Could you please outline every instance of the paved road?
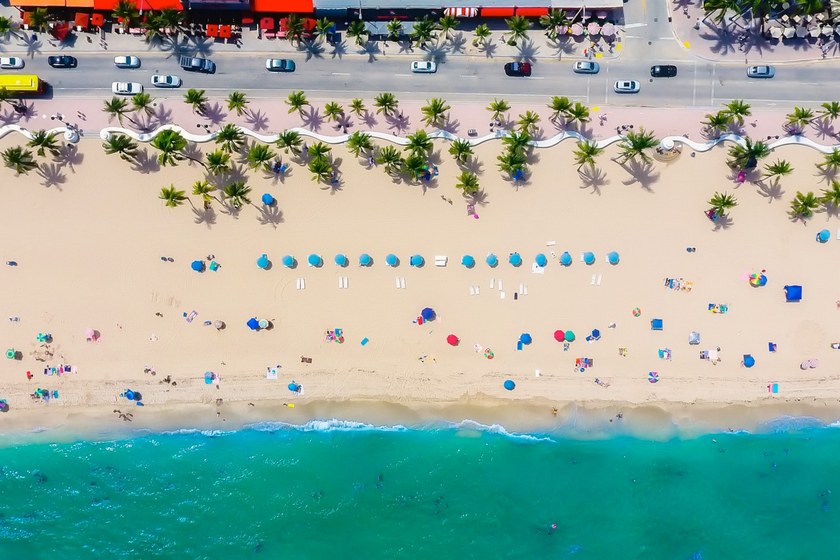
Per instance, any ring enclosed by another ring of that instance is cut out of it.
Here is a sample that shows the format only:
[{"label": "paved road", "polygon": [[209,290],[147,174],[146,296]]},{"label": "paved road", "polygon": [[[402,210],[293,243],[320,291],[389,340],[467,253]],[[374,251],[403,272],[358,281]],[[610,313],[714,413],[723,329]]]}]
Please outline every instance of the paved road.
[{"label": "paved road", "polygon": [[[142,67],[133,71],[114,68],[111,53],[81,55],[78,69],[60,70],[50,68],[43,57],[28,60],[26,69],[42,76],[54,89],[54,95],[84,97],[109,95],[110,83],[115,80],[140,82],[157,97],[180,96],[189,87],[205,89],[211,95],[223,95],[236,88],[252,96],[284,98],[290,89],[302,89],[312,98],[346,97],[356,95],[371,97],[381,91],[392,91],[403,99],[426,98],[436,94],[454,101],[460,97],[479,98],[499,96],[509,99],[535,99],[543,102],[549,95],[565,95],[593,105],[656,106],[690,106],[711,107],[733,98],[749,99],[756,106],[789,106],[833,100],[838,95],[830,77],[837,74],[837,65],[830,62],[805,66],[777,66],[777,76],[771,80],[746,79],[744,64],[724,65],[686,59],[671,61],[680,67],[677,78],[652,80],[649,75],[649,62],[628,57],[602,62],[601,74],[593,76],[574,75],[571,70],[572,61],[536,62],[532,78],[509,78],[502,73],[503,61],[457,57],[441,62],[437,75],[410,74],[407,60],[382,58],[370,63],[366,57],[346,56],[341,60],[295,58],[299,68],[294,74],[271,74],[264,70],[264,56],[244,53],[219,54],[213,57],[219,67],[215,76],[182,72],[172,57],[165,53],[150,52],[142,54]],[[184,85],[179,91],[150,88],[150,76],[156,73],[175,73],[184,79]],[[634,78],[642,83],[641,93],[633,95],[617,95],[612,90],[613,81]],[[670,62],[657,58],[656,63]]]}]

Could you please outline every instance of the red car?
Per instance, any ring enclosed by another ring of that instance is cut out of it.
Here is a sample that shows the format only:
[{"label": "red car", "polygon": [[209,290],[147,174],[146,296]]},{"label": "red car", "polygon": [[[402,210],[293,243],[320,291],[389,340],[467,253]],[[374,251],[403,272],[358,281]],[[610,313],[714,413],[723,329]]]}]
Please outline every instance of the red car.
[{"label": "red car", "polygon": [[507,76],[527,77],[531,75],[531,64],[526,62],[513,62],[505,64],[504,69]]}]

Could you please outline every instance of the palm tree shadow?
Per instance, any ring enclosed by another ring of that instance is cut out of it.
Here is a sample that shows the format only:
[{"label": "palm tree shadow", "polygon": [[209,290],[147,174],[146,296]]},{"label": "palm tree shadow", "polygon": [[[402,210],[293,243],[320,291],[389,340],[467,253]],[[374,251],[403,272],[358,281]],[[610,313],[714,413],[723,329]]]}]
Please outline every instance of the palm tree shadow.
[{"label": "palm tree shadow", "polygon": [[310,40],[303,41],[299,48],[306,53],[305,60],[307,62],[313,58],[323,58],[323,54],[325,50],[321,41]]},{"label": "palm tree shadow", "polygon": [[187,157],[189,166],[198,162],[194,160],[203,161],[204,156],[197,143],[188,142],[182,153]]},{"label": "palm tree shadow", "polygon": [[835,218],[840,216],[840,207],[833,204],[824,204],[820,210],[825,213],[827,218]]},{"label": "palm tree shadow", "polygon": [[833,122],[826,118],[818,118],[811,122],[811,126],[816,132],[819,138],[830,138],[836,141],[838,136],[838,134],[834,128]]},{"label": "palm tree shadow", "polygon": [[775,200],[780,200],[785,192],[781,187],[780,181],[776,178],[773,178],[770,182],[770,184],[767,184],[763,181],[756,182],[760,195],[768,199],[768,203],[772,203]]},{"label": "palm tree shadow", "polygon": [[205,105],[202,115],[204,118],[210,121],[212,125],[218,125],[224,121],[227,116],[223,106],[219,102],[215,102],[212,106]]},{"label": "palm tree shadow", "polygon": [[428,163],[434,165],[440,165],[442,162],[442,155],[440,150],[435,150],[437,151],[433,151],[428,155],[427,160]]},{"label": "palm tree shadow", "polygon": [[836,171],[826,167],[818,167],[815,176],[819,177],[821,181],[828,183],[836,179],[837,175]]},{"label": "palm tree shadow", "polygon": [[177,54],[189,54],[193,56],[206,57],[212,54],[212,51],[215,41],[208,38],[195,36],[190,38],[188,42],[184,43],[180,43],[177,49]]},{"label": "palm tree shadow", "polygon": [[367,55],[369,63],[373,63],[378,60],[377,55],[381,53],[378,43],[373,41],[366,41],[364,45],[359,49],[358,54],[363,55]]},{"label": "palm tree shadow", "polygon": [[557,39],[548,43],[548,46],[554,50],[552,56],[562,58],[563,55],[570,55],[574,53],[575,49],[575,45],[570,41],[568,37],[558,37]]},{"label": "palm tree shadow", "polygon": [[342,114],[337,117],[335,128],[336,126],[336,130],[340,130],[344,133],[347,133],[348,128],[353,127],[353,122],[351,116],[348,114]]},{"label": "palm tree shadow", "polygon": [[205,208],[193,207],[192,210],[194,217],[194,224],[205,224],[209,230],[217,221],[217,214],[215,210],[212,206]]},{"label": "palm tree shadow", "polygon": [[711,44],[710,49],[715,55],[724,55],[736,52],[735,45],[738,41],[727,25],[707,25],[706,29],[699,33],[700,38]]},{"label": "palm tree shadow", "polygon": [[447,114],[446,120],[438,127],[442,130],[453,134],[457,133],[460,126],[460,122],[456,119],[454,121],[451,115]]},{"label": "palm tree shadow", "polygon": [[148,148],[144,148],[138,152],[132,167],[132,169],[141,173],[144,174],[156,173],[160,171],[161,167],[158,158],[156,154],[150,154]]},{"label": "palm tree shadow", "polygon": [[278,224],[283,223],[283,213],[277,204],[273,204],[268,206],[263,205],[259,210],[258,220],[261,225],[270,225],[275,228],[276,228]]},{"label": "palm tree shadow", "polygon": [[41,54],[41,49],[43,45],[40,39],[35,34],[31,35],[25,32],[23,35],[18,37],[22,42],[21,46],[26,46],[26,55],[30,58],[34,58],[36,54]]},{"label": "palm tree shadow", "polygon": [[411,40],[405,41],[398,41],[399,49],[399,54],[408,53],[413,53],[414,49]]},{"label": "palm tree shadow", "polygon": [[67,166],[75,174],[75,165],[80,165],[84,159],[84,155],[79,150],[76,144],[65,143],[58,151],[58,155],[56,157],[56,162],[63,166]]},{"label": "palm tree shadow", "polygon": [[253,130],[257,131],[266,130],[268,127],[268,116],[261,110],[249,110],[245,116],[245,121]]},{"label": "palm tree shadow", "polygon": [[653,192],[652,186],[659,177],[659,172],[655,171],[653,164],[651,162],[639,161],[633,159],[625,163],[624,167],[632,177],[626,181],[621,182],[627,186],[637,183],[643,189],[649,192]]},{"label": "palm tree shadow", "polygon": [[54,186],[60,191],[64,189],[60,188],[66,181],[66,177],[60,164],[52,163],[45,163],[40,165],[37,171],[38,176],[41,177],[43,186],[48,188]]},{"label": "palm tree shadow", "polygon": [[732,226],[733,222],[732,218],[728,215],[724,215],[716,218],[713,223],[714,224],[713,231],[725,230]]},{"label": "palm tree shadow", "polygon": [[378,120],[376,118],[376,113],[366,110],[361,118],[362,122],[369,128],[374,128],[378,124]]},{"label": "palm tree shadow", "polygon": [[483,207],[489,204],[487,190],[481,189],[468,196],[468,203],[471,204]]},{"label": "palm tree shadow", "polygon": [[21,121],[23,115],[11,109],[7,111],[4,111],[0,117],[0,122],[4,125],[16,124]]},{"label": "palm tree shadow", "polygon": [[535,63],[540,50],[539,46],[536,45],[532,39],[528,39],[527,42],[524,42],[517,47],[518,53],[517,57],[520,61],[524,62]]},{"label": "palm tree shadow", "polygon": [[388,124],[388,128],[392,129],[399,133],[407,131],[410,125],[410,119],[402,113],[398,113],[400,114],[386,116],[385,119]]},{"label": "palm tree shadow", "polygon": [[443,44],[436,45],[431,45],[423,49],[426,53],[425,59],[428,60],[434,61],[440,64],[445,62],[448,51],[447,47]]},{"label": "palm tree shadow", "polygon": [[467,161],[462,164],[464,169],[477,175],[482,175],[484,163],[476,157],[470,157]]},{"label": "palm tree shadow", "polygon": [[459,31],[452,35],[449,41],[450,49],[451,53],[456,54],[462,54],[465,52],[467,40],[463,32]]},{"label": "palm tree shadow", "polygon": [[608,183],[605,172],[598,167],[589,165],[582,168],[577,172],[582,181],[581,189],[586,189],[590,188],[593,190],[593,194],[601,195],[601,188],[607,185]]},{"label": "palm tree shadow", "polygon": [[238,219],[242,209],[243,208],[234,206],[228,199],[224,199],[221,203],[222,208],[221,213],[228,215],[235,219]]},{"label": "palm tree shadow", "polygon": [[162,103],[157,103],[154,108],[149,123],[151,126],[152,118],[155,122],[157,127],[167,124],[172,122],[172,110],[167,107]]},{"label": "palm tree shadow", "polygon": [[322,128],[324,119],[320,114],[320,110],[318,108],[310,106],[308,112],[302,112],[301,119],[304,126],[316,132]]},{"label": "palm tree shadow", "polygon": [[479,51],[484,53],[486,58],[493,58],[495,55],[498,48],[498,45],[491,40],[488,40],[479,46]]},{"label": "palm tree shadow", "polygon": [[332,59],[338,58],[340,61],[347,52],[347,42],[343,40],[339,43],[333,43],[333,49],[330,54]]}]

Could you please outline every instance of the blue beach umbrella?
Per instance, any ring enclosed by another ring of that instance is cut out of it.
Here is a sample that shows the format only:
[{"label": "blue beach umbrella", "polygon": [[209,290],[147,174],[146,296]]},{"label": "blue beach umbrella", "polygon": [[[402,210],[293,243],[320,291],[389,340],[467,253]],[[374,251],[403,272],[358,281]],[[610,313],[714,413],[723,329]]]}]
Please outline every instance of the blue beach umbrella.
[{"label": "blue beach umbrella", "polygon": [[341,267],[344,267],[348,265],[348,258],[343,254],[340,253],[335,256],[334,260],[335,264]]},{"label": "blue beach umbrella", "polygon": [[321,267],[323,264],[323,260],[321,256],[317,254],[310,254],[307,259],[309,266],[317,267]]},{"label": "blue beach umbrella", "polygon": [[424,308],[421,312],[421,316],[424,320],[425,321],[431,321],[435,319],[436,315],[435,311],[431,308],[426,307],[428,308]]},{"label": "blue beach umbrella", "polygon": [[288,268],[293,268],[296,266],[296,262],[294,257],[290,255],[285,255],[282,260],[283,265],[287,267]]},{"label": "blue beach umbrella", "polygon": [[256,318],[252,317],[247,322],[246,324],[250,330],[257,330],[259,327],[259,322]]},{"label": "blue beach umbrella", "polygon": [[289,390],[296,393],[300,391],[300,385],[294,382],[290,382],[287,386]]},{"label": "blue beach umbrella", "polygon": [[257,260],[256,262],[257,266],[261,269],[267,269],[270,263],[269,258],[268,260],[267,254],[262,254]]},{"label": "blue beach umbrella", "polygon": [[360,255],[359,262],[360,266],[370,266],[373,262],[372,258],[369,254],[365,253],[362,253],[364,254]]},{"label": "blue beach umbrella", "polygon": [[528,345],[532,343],[532,336],[528,333],[522,333],[520,336],[520,342],[525,345]]},{"label": "blue beach umbrella", "polygon": [[394,254],[388,254],[385,259],[386,263],[387,266],[394,267],[398,266],[399,262],[399,261],[398,257]]},{"label": "blue beach umbrella", "polygon": [[275,199],[272,195],[268,193],[264,193],[261,198],[263,204],[267,206],[273,205],[275,203]]},{"label": "blue beach umbrella", "polygon": [[536,264],[540,267],[544,267],[546,266],[548,261],[546,257],[543,253],[540,253],[536,255],[535,260]]},{"label": "blue beach umbrella", "polygon": [[410,266],[415,267],[422,267],[424,264],[424,259],[421,255],[417,254],[414,255],[410,257]]},{"label": "blue beach umbrella", "polygon": [[126,390],[124,394],[126,399],[130,400],[134,400],[135,395],[134,391],[130,390]]},{"label": "blue beach umbrella", "polygon": [[512,266],[517,267],[521,266],[522,262],[522,259],[519,253],[515,252],[510,254],[509,258],[509,262]]},{"label": "blue beach umbrella", "polygon": [[205,270],[205,266],[204,262],[199,260],[192,261],[191,268],[194,271],[198,272],[202,272]]},{"label": "blue beach umbrella", "polygon": [[619,263],[620,257],[618,252],[613,251],[607,254],[608,263],[612,265],[615,265]]},{"label": "blue beach umbrella", "polygon": [[822,229],[817,235],[817,241],[821,243],[826,243],[830,238],[830,231],[827,229]]},{"label": "blue beach umbrella", "polygon": [[498,264],[498,259],[496,255],[492,253],[489,253],[485,259],[488,266],[492,267],[496,267]]},{"label": "blue beach umbrella", "polygon": [[560,261],[561,265],[565,266],[569,266],[571,265],[573,261],[572,257],[569,252],[563,252],[560,257]]},{"label": "blue beach umbrella", "polygon": [[743,356],[743,365],[748,368],[754,367],[755,363],[755,358],[751,355],[748,354]]},{"label": "blue beach umbrella", "polygon": [[475,265],[475,258],[470,255],[464,255],[461,260],[461,264],[467,268],[473,268]]},{"label": "blue beach umbrella", "polygon": [[509,379],[505,381],[503,385],[506,390],[511,391],[515,389],[515,381]]},{"label": "blue beach umbrella", "polygon": [[585,264],[590,265],[592,265],[595,261],[595,257],[594,253],[590,252],[585,252],[583,256],[584,256],[584,260]]}]

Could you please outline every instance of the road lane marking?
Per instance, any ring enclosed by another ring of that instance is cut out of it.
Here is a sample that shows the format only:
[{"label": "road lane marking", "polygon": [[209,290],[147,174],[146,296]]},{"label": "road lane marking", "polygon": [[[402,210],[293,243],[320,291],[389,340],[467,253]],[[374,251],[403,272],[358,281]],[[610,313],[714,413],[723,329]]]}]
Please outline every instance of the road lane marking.
[{"label": "road lane marking", "polygon": [[410,74],[394,74],[394,76],[404,77],[408,77],[412,75]]},{"label": "road lane marking", "polygon": [[459,77],[464,78],[476,78],[479,76],[475,75],[459,75]]},{"label": "road lane marking", "polygon": [[644,22],[640,22],[642,23],[634,23],[626,24],[624,25],[624,29],[629,29],[642,27],[646,27],[648,24]]},{"label": "road lane marking", "polygon": [[340,72],[332,72],[331,75],[340,76],[348,76],[352,75],[350,73]]}]

